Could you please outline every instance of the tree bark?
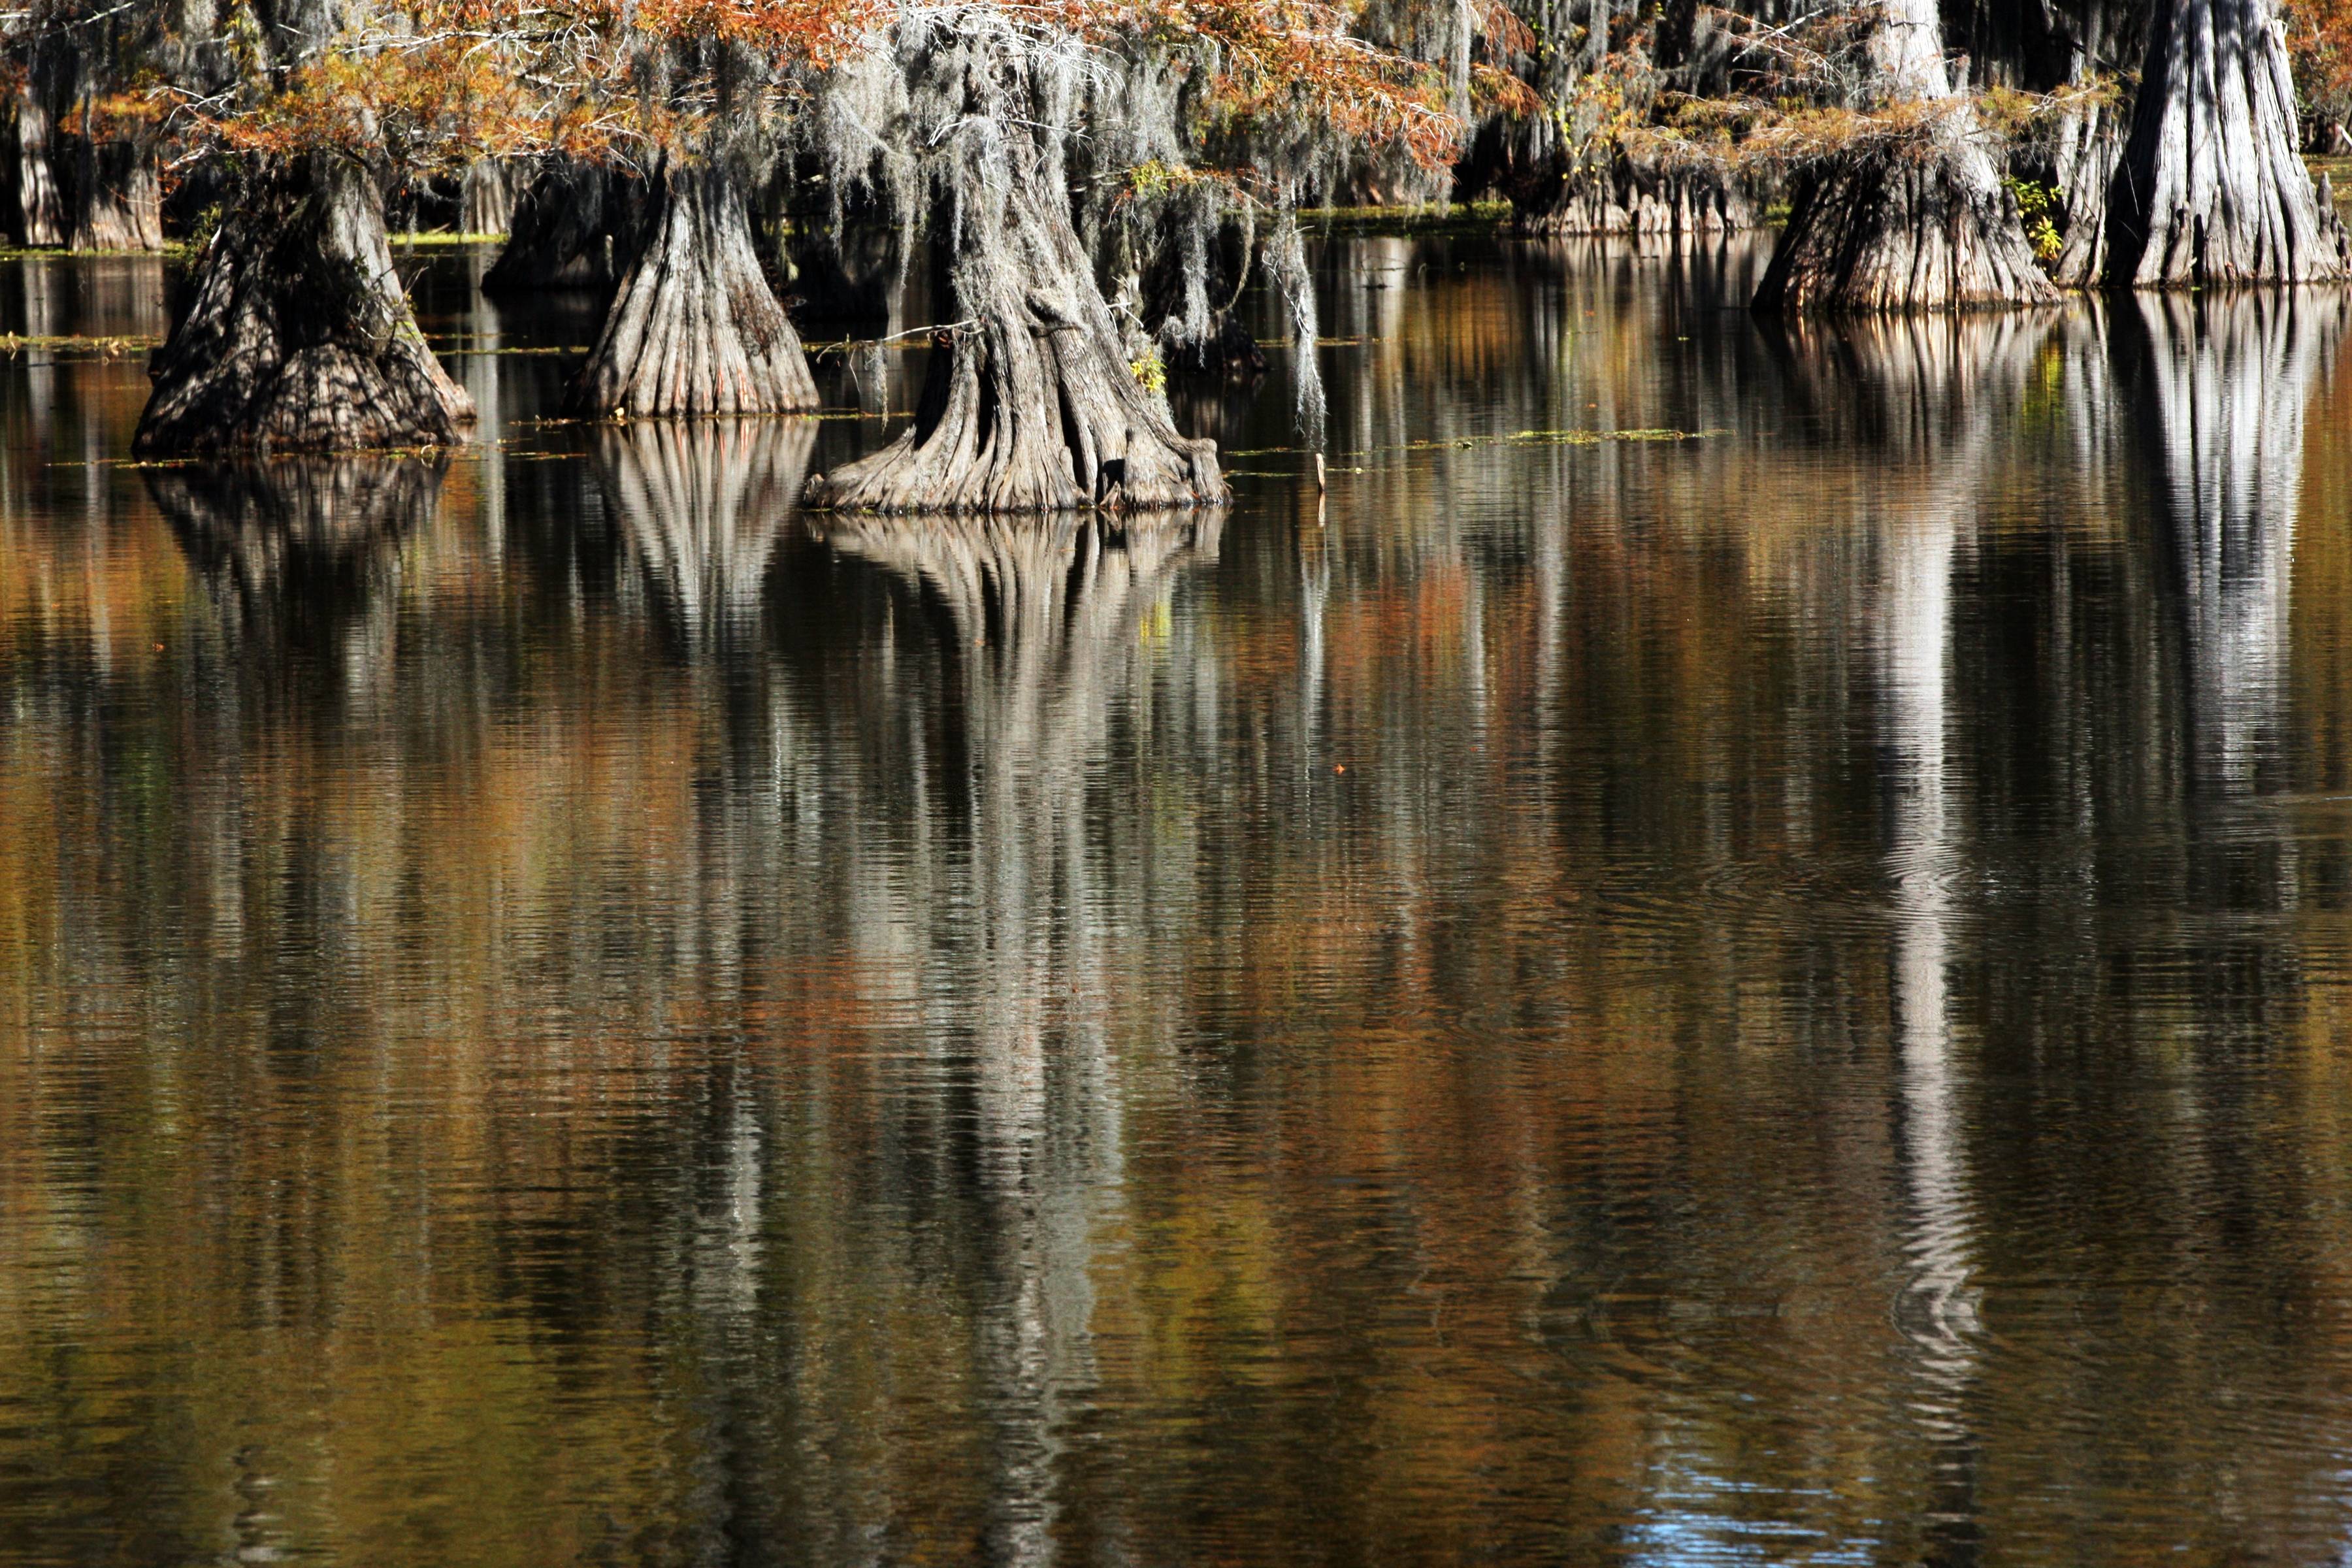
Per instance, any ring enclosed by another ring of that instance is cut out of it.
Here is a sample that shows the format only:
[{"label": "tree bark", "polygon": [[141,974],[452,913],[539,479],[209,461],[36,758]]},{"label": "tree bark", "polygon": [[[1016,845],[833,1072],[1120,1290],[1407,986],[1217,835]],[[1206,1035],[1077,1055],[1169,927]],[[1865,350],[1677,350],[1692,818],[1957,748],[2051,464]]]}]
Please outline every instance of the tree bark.
[{"label": "tree bark", "polygon": [[1667,169],[1647,165],[1622,154],[1607,167],[1579,178],[1556,168],[1513,189],[1514,228],[1533,237],[1615,236],[1692,237],[1738,232],[1756,226],[1757,211],[1746,193],[1720,172],[1704,167]]},{"label": "tree bark", "polygon": [[925,391],[912,425],[885,448],[808,484],[811,506],[895,512],[992,512],[1080,509],[1112,501],[1129,510],[1187,507],[1223,501],[1230,494],[1218,470],[1213,442],[1181,437],[1162,395],[1143,387],[1126,360],[1119,333],[1076,234],[1058,180],[1039,177],[1045,160],[1031,146],[1002,192],[967,196],[954,224],[950,292],[959,321],[932,353]]},{"label": "tree bark", "polygon": [[509,241],[481,285],[487,293],[518,293],[551,289],[610,289],[632,258],[637,225],[630,183],[612,169],[559,156],[545,163],[513,208],[508,228]]},{"label": "tree bark", "polygon": [[366,172],[331,155],[320,154],[260,170],[200,261],[190,306],[150,365],[154,388],[133,440],[136,451],[149,455],[278,450],[333,451],[451,444],[475,416],[470,399],[446,374],[422,337],[391,261],[380,196]]},{"label": "tree bark", "polygon": [[467,166],[461,179],[459,228],[466,235],[507,236],[512,227],[517,200],[509,166],[499,159],[478,159]]},{"label": "tree bark", "polygon": [[78,153],[70,247],[78,251],[157,251],[163,247],[161,181],[154,149],[140,138],[101,142],[75,138]]},{"label": "tree bark", "polygon": [[1870,137],[1824,161],[1802,177],[1790,218],[1754,302],[1760,311],[1875,311],[1979,308],[2055,301],[2057,291],[2036,264],[1982,130],[1968,102],[1954,92],[1943,58],[1940,18],[1935,0],[1892,0],[1883,14],[1871,56],[1892,108],[1912,107],[1916,125]]},{"label": "tree bark", "polygon": [[[1759,310],[1873,312],[1979,308],[2053,302],[2058,291],[2037,266],[1987,152],[1976,142],[1972,128],[1931,131],[1924,143],[1887,145],[1845,153],[1803,178],[1788,226],[1757,295]],[[1965,108],[1949,112],[1973,121]]]},{"label": "tree bark", "polygon": [[2293,81],[2275,10],[2268,0],[2160,0],[2151,29],[2128,142],[2107,193],[2105,280],[2112,286],[2134,288],[2336,279],[2347,276],[2347,245],[2343,226],[2319,196],[2299,155]]},{"label": "tree bark", "polygon": [[818,405],[817,392],[799,340],[759,264],[741,187],[726,168],[682,165],[673,163],[653,181],[644,245],[618,290],[592,355],[572,394],[572,410],[592,416],[740,416],[813,411]]},{"label": "tree bark", "polygon": [[64,209],[53,160],[53,121],[47,107],[29,80],[17,87],[15,102],[15,172],[18,205],[16,231],[19,243],[30,248],[63,246],[66,238]]}]

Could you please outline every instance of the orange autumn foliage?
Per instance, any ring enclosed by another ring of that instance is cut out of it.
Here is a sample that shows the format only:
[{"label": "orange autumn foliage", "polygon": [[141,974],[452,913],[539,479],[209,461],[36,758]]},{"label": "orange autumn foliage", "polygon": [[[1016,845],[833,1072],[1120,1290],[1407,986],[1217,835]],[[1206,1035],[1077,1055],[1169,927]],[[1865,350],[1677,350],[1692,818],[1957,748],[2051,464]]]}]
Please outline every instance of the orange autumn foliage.
[{"label": "orange autumn foliage", "polygon": [[[421,169],[550,151],[628,162],[700,143],[713,125],[751,116],[789,120],[820,87],[824,73],[864,49],[889,49],[892,30],[925,19],[952,27],[980,16],[1045,47],[1072,42],[1104,54],[1161,51],[1181,70],[1206,70],[1207,131],[1241,132],[1273,123],[1308,124],[1356,142],[1398,147],[1427,167],[1454,157],[1464,131],[1434,68],[1359,37],[1356,12],[1328,0],[1042,0],[1027,4],[904,7],[874,0],[561,0],[523,10],[490,0],[415,0],[351,29],[321,58],[236,100],[183,106],[173,119],[184,137],[233,150],[276,153],[331,146]],[[1482,102],[1499,91],[1481,76]]]}]

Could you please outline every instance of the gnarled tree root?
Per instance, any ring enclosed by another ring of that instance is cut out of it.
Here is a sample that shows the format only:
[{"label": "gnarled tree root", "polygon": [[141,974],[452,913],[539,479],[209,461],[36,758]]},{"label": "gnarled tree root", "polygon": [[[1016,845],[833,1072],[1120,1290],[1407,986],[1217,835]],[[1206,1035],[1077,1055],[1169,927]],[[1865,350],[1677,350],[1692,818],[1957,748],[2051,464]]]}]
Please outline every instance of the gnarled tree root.
[{"label": "gnarled tree root", "polygon": [[190,306],[150,363],[154,388],[134,437],[134,450],[149,456],[273,450],[339,451],[452,444],[475,416],[471,399],[445,372],[420,333],[391,260],[379,195],[365,171],[324,154],[268,167],[257,174],[204,254]]},{"label": "gnarled tree root", "polygon": [[799,339],[760,266],[741,188],[724,167],[671,165],[653,184],[644,244],[613,302],[600,337],[570,396],[572,412],[592,416],[659,416],[755,415],[813,411],[819,397]]}]

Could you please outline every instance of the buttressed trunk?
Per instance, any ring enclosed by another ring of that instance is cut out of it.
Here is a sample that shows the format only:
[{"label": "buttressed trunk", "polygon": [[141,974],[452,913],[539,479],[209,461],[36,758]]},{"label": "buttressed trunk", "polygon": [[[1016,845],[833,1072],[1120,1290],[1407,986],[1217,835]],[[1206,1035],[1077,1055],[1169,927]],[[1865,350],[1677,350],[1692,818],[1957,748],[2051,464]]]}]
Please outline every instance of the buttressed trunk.
[{"label": "buttressed trunk", "polygon": [[672,163],[653,183],[642,247],[621,284],[592,355],[572,394],[573,411],[593,416],[661,416],[758,415],[812,411],[818,396],[800,341],[759,263],[741,186],[723,166],[684,166]]},{"label": "buttressed trunk", "polygon": [[29,83],[20,84],[15,96],[15,171],[19,209],[16,227],[19,241],[27,247],[60,247],[66,240],[64,209],[54,170],[52,123],[47,107]]},{"label": "buttressed trunk", "polygon": [[994,198],[975,188],[951,226],[956,248],[949,268],[956,324],[933,355],[914,423],[883,449],[808,483],[811,506],[892,512],[999,512],[1080,509],[1108,503],[1139,510],[1198,506],[1228,499],[1212,442],[1181,437],[1162,395],[1139,382],[1069,217],[1065,194],[1039,150],[1032,144],[1017,151],[1015,172]]},{"label": "buttressed trunk", "polygon": [[2053,301],[2057,289],[2039,270],[1994,162],[1988,136],[1965,99],[1955,93],[1944,62],[1937,0],[1895,0],[1885,8],[1873,50],[1874,63],[1894,108],[1912,110],[1917,123],[1907,132],[1881,137],[1831,158],[1804,176],[1788,225],[1756,298],[1763,310],[1888,311],[1974,308]]},{"label": "buttressed trunk", "polygon": [[2158,0],[2127,143],[2107,194],[2107,280],[2112,286],[2142,288],[2202,284],[2311,281],[2347,276],[2344,227],[2318,195],[2298,154],[2294,89],[2277,16],[2270,0]]},{"label": "buttressed trunk", "polygon": [[161,182],[154,149],[138,138],[97,142],[79,138],[70,247],[78,251],[157,251],[163,247]]},{"label": "buttressed trunk", "polygon": [[635,246],[635,219],[628,184],[613,170],[560,155],[547,160],[513,206],[506,227],[509,239],[481,285],[490,294],[554,289],[604,289],[614,285]]},{"label": "buttressed trunk", "polygon": [[517,198],[508,166],[498,159],[485,158],[471,162],[463,174],[460,189],[460,229],[466,234],[507,236],[512,226]]},{"label": "buttressed trunk", "polygon": [[391,260],[380,197],[367,172],[340,157],[320,154],[268,166],[256,175],[202,256],[188,308],[150,364],[153,390],[134,438],[135,450],[150,456],[276,450],[333,451],[452,444],[475,416],[471,400],[442,368],[420,333]]}]

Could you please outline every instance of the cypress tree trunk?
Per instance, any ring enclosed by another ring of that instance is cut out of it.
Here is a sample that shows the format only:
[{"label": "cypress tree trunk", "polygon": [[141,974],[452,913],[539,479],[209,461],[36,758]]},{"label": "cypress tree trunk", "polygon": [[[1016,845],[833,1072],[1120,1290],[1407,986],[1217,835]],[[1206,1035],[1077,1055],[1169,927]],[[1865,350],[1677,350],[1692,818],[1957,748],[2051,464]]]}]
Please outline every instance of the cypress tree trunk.
[{"label": "cypress tree trunk", "polygon": [[1669,169],[1644,165],[1621,154],[1608,167],[1577,177],[1558,171],[1513,190],[1514,227],[1522,234],[1542,237],[1600,236],[1662,236],[1684,238],[1736,232],[1755,226],[1756,210],[1748,196],[1720,171],[1702,166]]},{"label": "cypress tree trunk", "polygon": [[79,138],[70,247],[78,251],[153,251],[163,249],[162,186],[153,149],[139,139],[100,142]]},{"label": "cypress tree trunk", "polygon": [[47,107],[29,79],[19,86],[15,96],[15,175],[18,204],[16,230],[19,242],[26,247],[43,247],[63,246],[66,237],[64,209],[53,160],[53,121]]},{"label": "cypress tree trunk", "polygon": [[1767,311],[1943,310],[2053,301],[2057,290],[2036,265],[1983,132],[1968,103],[1954,93],[1942,56],[1940,18],[1935,0],[1892,0],[1881,22],[1872,58],[1893,105],[1914,107],[1918,121],[1912,132],[1874,137],[1824,161],[1802,178],[1787,227],[1758,293],[1756,308]]},{"label": "cypress tree trunk", "polygon": [[508,165],[498,159],[478,159],[467,166],[461,180],[459,229],[463,234],[507,236],[512,226],[517,200]]},{"label": "cypress tree trunk", "polygon": [[629,184],[613,170],[561,156],[548,159],[514,205],[507,228],[509,241],[481,285],[489,293],[577,289],[602,290],[612,287],[633,255],[636,223]]},{"label": "cypress tree trunk", "polygon": [[954,221],[941,226],[955,238],[949,289],[959,321],[932,355],[926,387],[913,424],[886,448],[808,483],[812,506],[884,511],[994,512],[1087,508],[1112,500],[1130,509],[1187,507],[1223,501],[1230,494],[1218,470],[1213,441],[1186,439],[1177,432],[1163,395],[1142,386],[1129,365],[1119,333],[1073,226],[1059,180],[1042,176],[1049,163],[1033,142],[1021,148],[1001,189],[969,188]]},{"label": "cypress tree trunk", "polygon": [[366,172],[332,155],[317,154],[260,170],[216,234],[200,262],[189,307],[151,363],[153,391],[135,436],[134,449],[147,455],[217,453],[242,450],[348,450],[449,444],[474,417],[472,401],[445,373],[420,333],[391,261],[380,196]]},{"label": "cypress tree trunk", "polygon": [[2299,156],[2293,82],[2276,14],[2269,0],[2158,0],[2127,145],[2107,194],[2106,281],[2116,287],[2145,288],[2201,284],[2310,281],[2347,276],[2347,241],[2342,226],[2319,196]]},{"label": "cypress tree trunk", "polygon": [[595,347],[571,395],[573,411],[592,416],[656,416],[771,414],[812,411],[819,405],[815,386],[796,333],[760,267],[740,184],[725,168],[670,164],[652,182],[644,245],[619,288]]}]

